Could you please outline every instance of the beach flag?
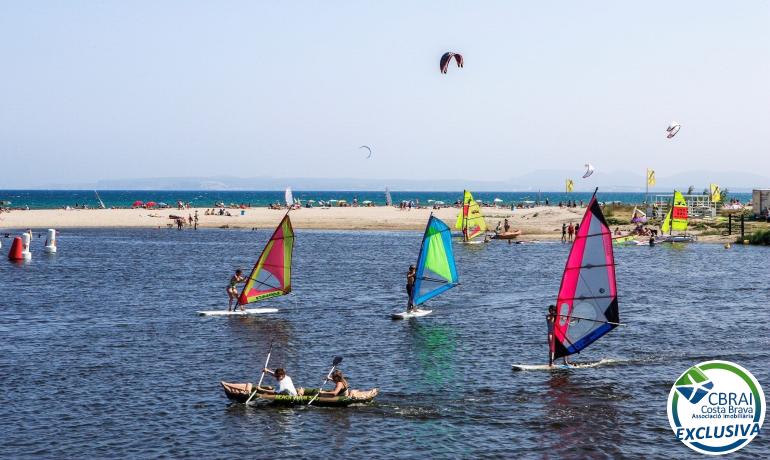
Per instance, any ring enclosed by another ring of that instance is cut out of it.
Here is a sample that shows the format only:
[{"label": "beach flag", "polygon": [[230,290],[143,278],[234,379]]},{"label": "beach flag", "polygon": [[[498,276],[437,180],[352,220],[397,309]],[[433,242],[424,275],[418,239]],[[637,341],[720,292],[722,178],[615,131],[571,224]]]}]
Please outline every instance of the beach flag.
[{"label": "beach flag", "polygon": [[647,169],[647,185],[650,186],[656,186],[655,171],[651,169]]},{"label": "beach flag", "polygon": [[721,200],[721,191],[718,185],[711,183],[710,186],[711,201],[714,202],[720,202]]},{"label": "beach flag", "polygon": [[568,193],[573,192],[574,186],[574,184],[572,179],[566,179],[566,192]]}]

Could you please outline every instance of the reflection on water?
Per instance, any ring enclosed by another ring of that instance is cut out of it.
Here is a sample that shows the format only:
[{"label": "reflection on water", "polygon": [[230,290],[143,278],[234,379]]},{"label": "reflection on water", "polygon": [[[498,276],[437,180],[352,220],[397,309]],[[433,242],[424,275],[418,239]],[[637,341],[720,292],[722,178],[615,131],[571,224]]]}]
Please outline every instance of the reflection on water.
[{"label": "reflection on water", "polygon": [[417,368],[421,375],[420,381],[435,389],[443,388],[454,380],[454,359],[456,344],[451,327],[423,324],[417,319],[409,319],[407,328],[410,340],[410,352],[416,358]]}]

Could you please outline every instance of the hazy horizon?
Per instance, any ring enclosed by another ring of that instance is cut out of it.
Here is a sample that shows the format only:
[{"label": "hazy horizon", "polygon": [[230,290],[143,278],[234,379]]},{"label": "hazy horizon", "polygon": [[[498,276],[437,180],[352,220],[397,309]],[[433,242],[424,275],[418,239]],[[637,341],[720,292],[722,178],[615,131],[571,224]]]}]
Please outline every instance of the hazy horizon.
[{"label": "hazy horizon", "polygon": [[[504,183],[548,168],[567,172],[542,184],[558,190],[566,176],[576,179],[576,191],[605,186],[644,187],[636,181],[648,167],[656,170],[659,180],[707,170],[706,184],[725,172],[746,175],[746,183],[723,185],[751,188],[770,175],[770,61],[770,3],[752,0],[736,3],[705,1],[622,3],[606,0],[587,3],[559,2],[540,3],[492,1],[479,3],[419,2],[230,2],[226,4],[173,1],[163,2],[4,2],[0,7],[0,57],[5,65],[0,77],[0,159],[4,172],[0,188],[38,188],[45,184],[96,184],[102,181],[213,177],[349,179],[379,183],[393,179],[431,183],[454,181]],[[465,68],[450,65],[447,75],[439,73],[439,57],[449,49],[464,54]],[[665,127],[674,119],[683,125],[675,139],[666,139]],[[596,167],[596,174],[584,182],[580,177],[588,160]],[[630,183],[613,184],[607,176],[617,173]],[[368,160],[360,145],[370,145],[374,154]]]}]

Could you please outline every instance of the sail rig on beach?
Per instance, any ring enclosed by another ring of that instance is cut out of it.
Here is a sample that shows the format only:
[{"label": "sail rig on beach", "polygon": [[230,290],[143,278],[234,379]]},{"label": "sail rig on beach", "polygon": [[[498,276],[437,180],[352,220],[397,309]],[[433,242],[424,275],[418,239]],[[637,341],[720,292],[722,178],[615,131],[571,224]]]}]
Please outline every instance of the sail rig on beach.
[{"label": "sail rig on beach", "polygon": [[387,186],[385,189],[385,192],[386,206],[392,206],[392,199],[389,188]]},{"label": "sail rig on beach", "polygon": [[[422,242],[416,265],[416,276],[413,294],[413,304],[418,306],[452,288],[458,285],[459,279],[454,258],[451,239],[451,230],[445,223],[431,214],[423,236]],[[393,319],[403,319],[415,316],[423,316],[432,312],[429,310],[418,310],[414,312],[407,312],[392,314]]]},{"label": "sail rig on beach", "polygon": [[96,197],[99,203],[99,208],[102,209],[106,209],[106,207],[104,203],[96,190],[94,190]]},{"label": "sail rig on beach", "polygon": [[474,238],[485,234],[487,227],[479,205],[474,199],[470,191],[464,190],[463,199],[463,206],[461,211],[458,215],[455,227],[463,232],[463,242],[469,242]]},{"label": "sail rig on beach", "polygon": [[672,205],[664,219],[661,228],[662,233],[668,233],[669,235],[665,241],[670,242],[689,242],[694,241],[693,235],[674,235],[672,231],[682,232],[686,233],[688,226],[688,205],[684,197],[680,192],[675,190],[673,196]]},{"label": "sail rig on beach", "polygon": [[554,326],[554,358],[564,357],[579,352],[612,330],[619,325],[619,315],[614,256],[612,246],[612,235],[594,194],[588,205],[566,263],[557,302],[557,316]]}]

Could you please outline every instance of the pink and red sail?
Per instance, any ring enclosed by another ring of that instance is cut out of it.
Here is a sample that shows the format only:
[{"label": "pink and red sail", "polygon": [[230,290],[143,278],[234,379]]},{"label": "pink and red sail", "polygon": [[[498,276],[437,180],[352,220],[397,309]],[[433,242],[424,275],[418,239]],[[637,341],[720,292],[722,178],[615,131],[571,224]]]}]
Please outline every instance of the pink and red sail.
[{"label": "pink and red sail", "polygon": [[254,302],[268,298],[288,294],[291,290],[291,266],[294,241],[294,233],[288,213],[275,230],[252,270],[237,302],[241,305]]},{"label": "pink and red sail", "polygon": [[554,354],[556,358],[577,353],[616,327],[619,321],[619,316],[614,257],[612,243],[612,235],[595,196],[591,200],[584,215],[566,263],[556,306],[557,316],[554,326]]}]

